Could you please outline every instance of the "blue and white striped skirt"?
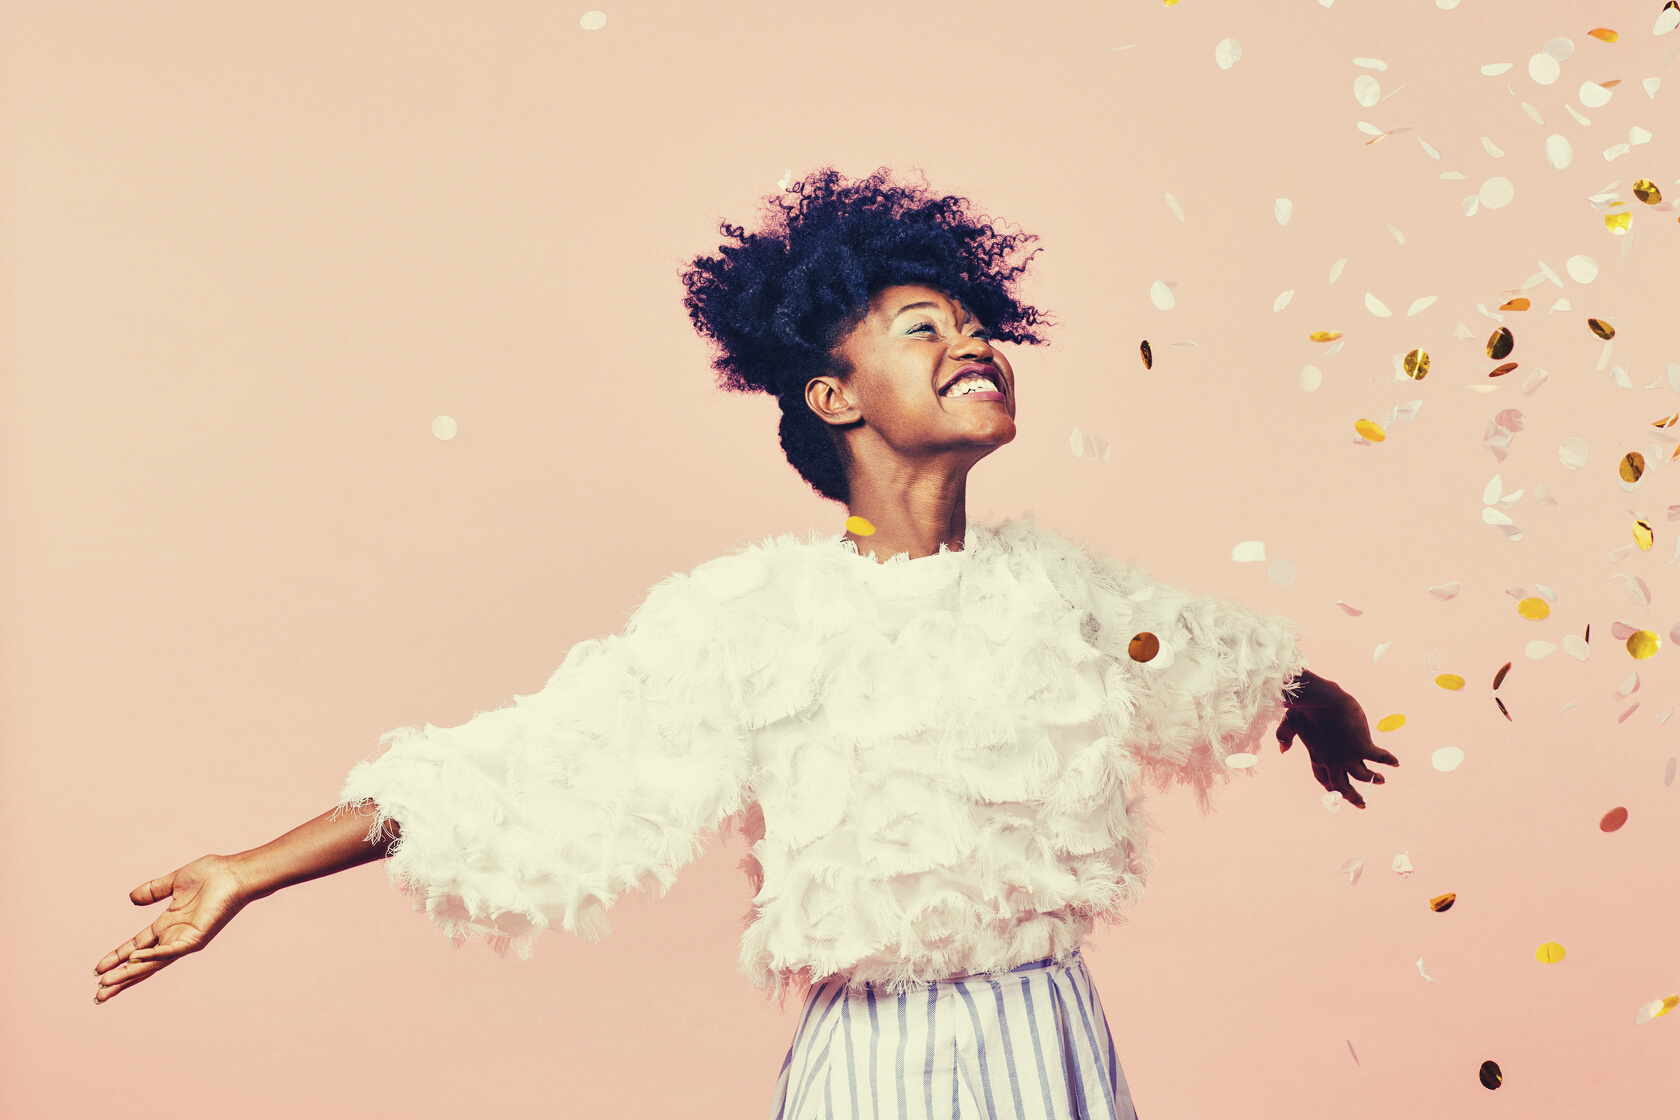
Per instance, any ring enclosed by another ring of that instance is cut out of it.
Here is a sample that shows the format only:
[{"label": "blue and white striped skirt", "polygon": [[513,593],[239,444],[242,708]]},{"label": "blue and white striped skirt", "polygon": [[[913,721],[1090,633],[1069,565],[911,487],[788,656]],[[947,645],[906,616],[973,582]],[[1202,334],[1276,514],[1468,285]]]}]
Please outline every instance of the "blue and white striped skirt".
[{"label": "blue and white striped skirt", "polygon": [[1111,1038],[1103,1009],[1079,952],[1064,962],[1043,959],[1016,967],[1007,974],[937,981],[900,995],[848,990],[842,980],[830,980],[811,989],[776,1088],[770,1120],[1067,1120],[1138,1120]]}]

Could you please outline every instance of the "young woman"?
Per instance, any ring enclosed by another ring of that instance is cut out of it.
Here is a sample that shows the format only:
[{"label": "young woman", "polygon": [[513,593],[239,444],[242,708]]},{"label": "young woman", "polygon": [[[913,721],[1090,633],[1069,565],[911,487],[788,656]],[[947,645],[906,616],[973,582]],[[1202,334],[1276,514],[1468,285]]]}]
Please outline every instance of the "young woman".
[{"label": "young woman", "polygon": [[131,892],[138,906],[169,898],[168,910],[97,964],[101,1002],[205,945],[244,905],[292,884],[384,857],[391,876],[453,938],[481,937],[523,955],[548,924],[598,937],[612,902],[649,878],[666,887],[708,831],[732,819],[748,839],[754,899],[739,964],[757,986],[805,991],[803,1012],[774,1094],[771,1117],[1137,1117],[1079,946],[1098,918],[1115,918],[1142,890],[1149,857],[1140,786],[1191,785],[1204,812],[1233,752],[1257,750],[1273,718],[1284,750],[1300,734],[1320,784],[1363,806],[1349,779],[1382,783],[1365,762],[1399,763],[1373,744],[1357,702],[1305,668],[1292,623],[1153,580],[1141,567],[1096,556],[1027,518],[971,522],[965,502],[969,469],[1016,436],[1016,377],[1000,343],[1039,343],[1045,317],[1013,294],[1031,235],[1001,235],[964,200],[897,184],[884,171],[852,184],[827,169],[774,196],[759,233],[724,224],[725,245],[686,272],[687,310],[715,347],[723,387],[776,394],[787,460],[822,495],[848,507],[847,533],[753,544],[657,584],[621,634],[577,644],[541,691],[451,729],[402,727],[381,738],[391,749],[351,771],[337,807],[269,844],[231,857],[206,856]]}]

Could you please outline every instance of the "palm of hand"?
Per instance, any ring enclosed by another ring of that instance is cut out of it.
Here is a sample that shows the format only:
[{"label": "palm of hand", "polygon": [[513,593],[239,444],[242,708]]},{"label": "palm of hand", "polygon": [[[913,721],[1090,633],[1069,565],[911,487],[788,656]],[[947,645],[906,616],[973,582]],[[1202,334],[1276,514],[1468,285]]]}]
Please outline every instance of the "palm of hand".
[{"label": "palm of hand", "polygon": [[1338,690],[1339,695],[1320,703],[1291,707],[1276,730],[1281,752],[1287,752],[1298,734],[1308,751],[1314,776],[1326,790],[1340,792],[1346,800],[1360,808],[1365,808],[1364,800],[1351,784],[1350,778],[1381,785],[1385,776],[1369,769],[1365,762],[1373,761],[1396,766],[1400,763],[1395,755],[1373,744],[1364,711],[1352,696]]},{"label": "palm of hand", "polygon": [[247,902],[244,886],[222,857],[207,856],[186,865],[171,874],[138,886],[129,895],[135,905],[151,905],[168,897],[168,908],[137,934],[105,956],[94,968],[101,981],[94,1002],[101,1003],[128,987],[143,980],[181,956],[201,950]]}]

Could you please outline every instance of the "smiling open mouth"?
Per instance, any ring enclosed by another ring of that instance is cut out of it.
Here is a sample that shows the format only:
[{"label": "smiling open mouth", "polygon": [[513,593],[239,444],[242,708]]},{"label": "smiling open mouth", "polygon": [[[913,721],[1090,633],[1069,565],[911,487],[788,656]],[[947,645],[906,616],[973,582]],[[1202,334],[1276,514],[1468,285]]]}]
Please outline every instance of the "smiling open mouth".
[{"label": "smiling open mouth", "polygon": [[956,379],[939,394],[945,397],[959,397],[980,394],[986,399],[1003,399],[999,375],[992,371],[975,370],[964,374]]}]

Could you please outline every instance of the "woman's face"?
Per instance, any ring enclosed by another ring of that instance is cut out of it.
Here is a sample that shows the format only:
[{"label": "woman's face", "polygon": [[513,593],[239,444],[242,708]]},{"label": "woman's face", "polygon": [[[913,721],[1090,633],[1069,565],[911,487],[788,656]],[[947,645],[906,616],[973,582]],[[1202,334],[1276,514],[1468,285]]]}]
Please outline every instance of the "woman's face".
[{"label": "woman's face", "polygon": [[825,421],[840,426],[854,458],[884,455],[913,460],[947,459],[964,469],[1014,438],[1016,401],[1012,370],[1007,360],[992,346],[987,329],[963,305],[931,287],[900,284],[880,290],[872,300],[867,314],[835,350],[852,371],[843,379],[819,376],[806,385],[806,401]]}]

